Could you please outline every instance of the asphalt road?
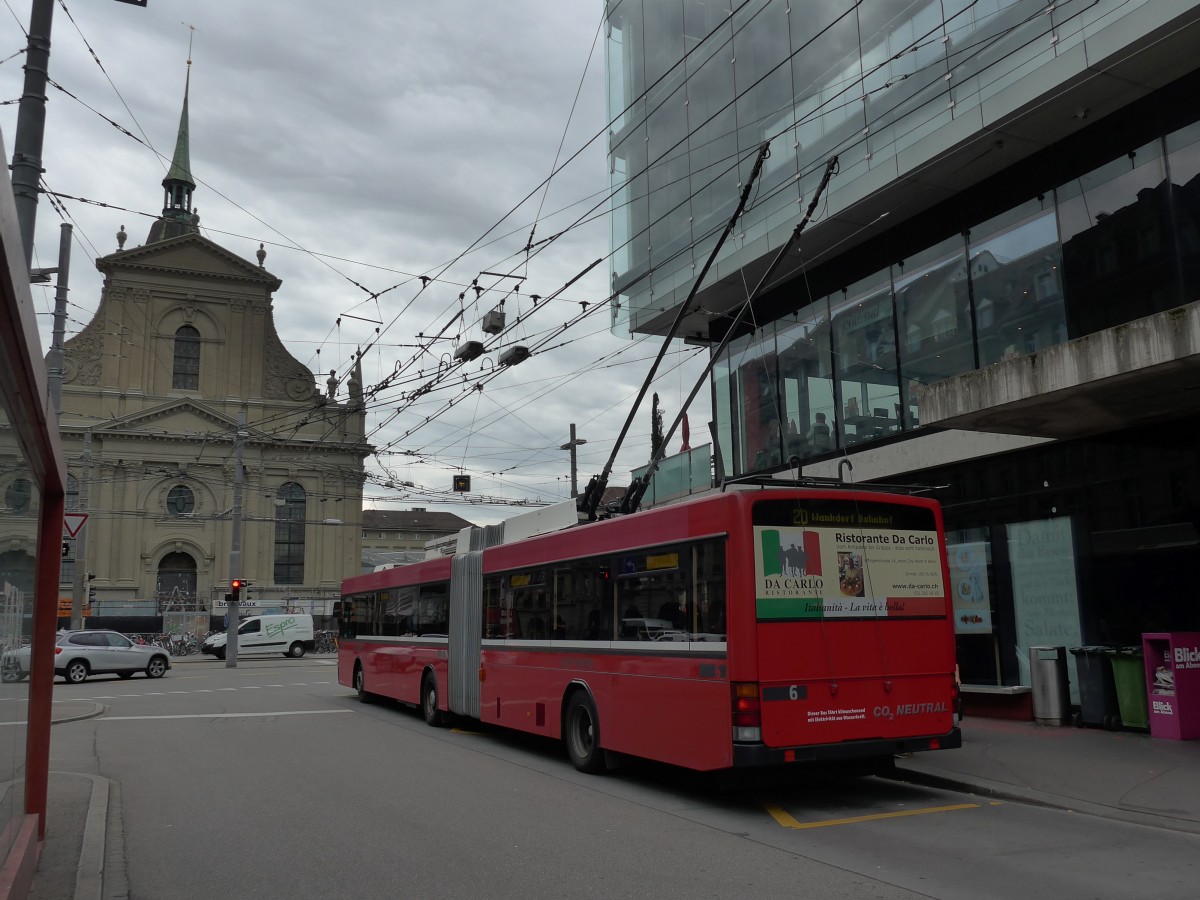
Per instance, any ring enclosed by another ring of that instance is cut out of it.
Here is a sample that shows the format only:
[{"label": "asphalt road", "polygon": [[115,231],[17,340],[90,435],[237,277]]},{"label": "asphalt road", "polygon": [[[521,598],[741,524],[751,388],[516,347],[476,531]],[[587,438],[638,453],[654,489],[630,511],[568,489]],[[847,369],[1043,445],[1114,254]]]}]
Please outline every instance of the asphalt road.
[{"label": "asphalt road", "polygon": [[92,699],[107,706],[102,717],[54,726],[52,770],[110,778],[118,814],[110,819],[110,885],[124,884],[135,899],[326,897],[635,897],[992,898],[1190,896],[1200,879],[1200,837],[872,778],[782,784],[778,779],[715,779],[636,761],[602,777],[576,773],[557,744],[467,724],[433,730],[414,712],[389,704],[364,705],[337,682],[332,658],[242,660],[236,670],[214,660],[179,663],[163,680],[97,678],[80,685],[55,684],[55,698]]}]

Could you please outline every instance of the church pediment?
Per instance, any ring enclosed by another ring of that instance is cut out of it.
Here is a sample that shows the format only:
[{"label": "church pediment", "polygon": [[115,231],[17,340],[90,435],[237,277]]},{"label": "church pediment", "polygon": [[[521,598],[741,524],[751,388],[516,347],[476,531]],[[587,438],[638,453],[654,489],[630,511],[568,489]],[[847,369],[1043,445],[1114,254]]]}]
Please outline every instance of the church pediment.
[{"label": "church pediment", "polygon": [[111,254],[97,260],[97,268],[107,274],[117,270],[136,270],[177,273],[192,276],[207,276],[267,284],[272,292],[280,286],[280,280],[263,268],[239,257],[213,242],[197,234],[186,234],[174,238]]},{"label": "church pediment", "polygon": [[130,432],[144,434],[160,432],[173,434],[202,433],[225,430],[232,437],[238,425],[235,420],[194,400],[186,399],[171,401],[157,406],[108,421],[99,431],[106,433]]}]

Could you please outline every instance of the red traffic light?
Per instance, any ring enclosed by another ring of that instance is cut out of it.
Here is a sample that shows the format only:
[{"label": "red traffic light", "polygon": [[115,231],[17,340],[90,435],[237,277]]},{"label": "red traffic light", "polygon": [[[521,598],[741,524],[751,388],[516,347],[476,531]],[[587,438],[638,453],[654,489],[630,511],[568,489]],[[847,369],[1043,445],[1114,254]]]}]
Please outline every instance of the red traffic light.
[{"label": "red traffic light", "polygon": [[241,579],[231,579],[231,588],[236,591],[242,587],[244,583]]}]

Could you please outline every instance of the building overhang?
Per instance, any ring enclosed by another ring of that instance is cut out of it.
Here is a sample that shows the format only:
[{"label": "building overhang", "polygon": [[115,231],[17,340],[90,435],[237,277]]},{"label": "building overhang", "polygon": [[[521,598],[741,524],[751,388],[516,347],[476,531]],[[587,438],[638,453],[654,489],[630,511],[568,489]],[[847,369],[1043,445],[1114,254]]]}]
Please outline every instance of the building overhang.
[{"label": "building overhang", "polygon": [[[1036,69],[969,113],[957,116],[952,126],[938,129],[886,164],[880,164],[871,178],[831,180],[822,215],[805,229],[796,247],[775,261],[779,250],[789,240],[804,208],[798,203],[795,219],[781,220],[752,240],[739,233],[737,252],[727,248],[698,289],[678,334],[706,339],[716,323],[717,337],[745,302],[749,291],[777,261],[760,293],[764,298],[751,321],[768,322],[812,301],[804,281],[792,282],[888,233],[906,229],[920,214],[938,215],[942,204],[956,202],[964,192],[982,188],[992,176],[1038,160],[1038,155],[1071,140],[1087,141],[1090,128],[1196,71],[1194,48],[1200,44],[1200,4],[1155,4],[1101,28],[1052,63]],[[666,334],[695,282],[686,279],[674,287],[654,290],[652,302],[631,310],[630,331],[635,334]],[[617,282],[618,293],[631,289],[652,272],[640,270]],[[776,300],[764,296],[782,288]]]},{"label": "building overhang", "polygon": [[925,386],[918,390],[920,424],[961,430],[1066,439],[1083,437],[1195,415],[1200,408],[1200,303],[1193,303]]}]

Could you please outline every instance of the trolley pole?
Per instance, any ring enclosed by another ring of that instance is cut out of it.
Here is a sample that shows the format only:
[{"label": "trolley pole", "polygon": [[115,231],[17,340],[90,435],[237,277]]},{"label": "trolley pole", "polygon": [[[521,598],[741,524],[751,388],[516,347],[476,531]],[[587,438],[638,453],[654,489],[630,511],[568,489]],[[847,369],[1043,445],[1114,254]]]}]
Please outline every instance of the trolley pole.
[{"label": "trolley pole", "polygon": [[25,252],[26,270],[31,269],[32,265],[39,182],[42,171],[42,151],[45,127],[50,39],[55,0],[33,0],[29,27],[23,92],[19,102],[11,171],[11,180],[19,228]]},{"label": "trolley pole", "polygon": [[[235,454],[233,492],[233,503],[231,525],[231,545],[229,574],[230,580],[242,578],[242,562],[241,555],[244,440],[247,436],[245,409],[239,411],[235,443]],[[233,668],[237,666],[239,615],[239,597],[231,592],[227,607],[227,617],[226,668]]]},{"label": "trolley pole", "polygon": [[576,423],[570,423],[570,441],[560,446],[560,449],[569,450],[570,454],[571,490],[571,497],[576,499],[578,495],[577,488],[577,460],[576,447],[588,442],[584,439],[577,439],[576,434]]},{"label": "trolley pole", "polygon": [[[87,542],[88,529],[85,523],[75,539],[75,562],[72,595],[71,629],[77,630],[83,627],[83,608],[90,589],[90,582],[87,576],[88,561]],[[81,459],[82,467],[76,511],[86,513],[89,505],[92,433],[90,429],[85,432]]]},{"label": "trolley pole", "polygon": [[67,297],[69,289],[69,275],[70,255],[73,227],[70,223],[62,223],[60,227],[60,239],[54,312],[53,317],[52,340],[47,369],[51,406],[61,421],[61,398],[64,369],[64,348],[65,326],[67,315]]}]

